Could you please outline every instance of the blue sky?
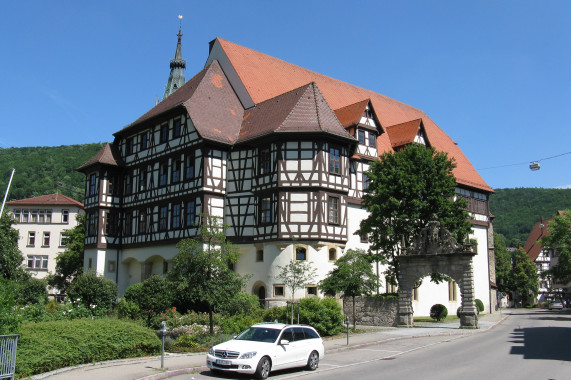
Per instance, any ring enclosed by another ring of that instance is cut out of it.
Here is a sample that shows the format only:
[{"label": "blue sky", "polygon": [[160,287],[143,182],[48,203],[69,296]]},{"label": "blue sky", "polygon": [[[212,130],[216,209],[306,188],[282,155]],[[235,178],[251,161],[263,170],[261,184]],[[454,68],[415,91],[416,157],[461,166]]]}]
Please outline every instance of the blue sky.
[{"label": "blue sky", "polygon": [[[4,1],[0,7],[0,86],[2,93],[0,104],[0,147],[53,146],[113,141],[112,134],[136,119],[154,105],[156,97],[161,97],[169,74],[169,61],[174,55],[179,22],[177,15],[183,15],[183,57],[187,60],[186,80],[202,69],[208,54],[208,42],[219,37],[338,79],[370,89],[423,110],[457,143],[488,184],[494,188],[535,187],[571,187],[571,123],[568,116],[571,101],[571,1],[310,1],[104,1],[90,2],[68,1]],[[540,160],[541,170],[531,172],[529,162]]]}]

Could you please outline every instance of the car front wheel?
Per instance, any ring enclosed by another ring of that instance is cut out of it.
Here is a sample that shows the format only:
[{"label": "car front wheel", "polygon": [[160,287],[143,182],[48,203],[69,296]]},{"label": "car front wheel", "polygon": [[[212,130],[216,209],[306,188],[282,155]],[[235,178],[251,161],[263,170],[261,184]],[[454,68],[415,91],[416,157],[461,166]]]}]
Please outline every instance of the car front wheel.
[{"label": "car front wheel", "polygon": [[269,358],[267,357],[263,357],[259,362],[255,374],[258,379],[266,379],[269,375],[271,368],[271,363]]},{"label": "car front wheel", "polygon": [[308,361],[306,367],[309,370],[313,371],[317,369],[318,368],[319,360],[319,355],[317,351],[312,351],[308,359]]}]

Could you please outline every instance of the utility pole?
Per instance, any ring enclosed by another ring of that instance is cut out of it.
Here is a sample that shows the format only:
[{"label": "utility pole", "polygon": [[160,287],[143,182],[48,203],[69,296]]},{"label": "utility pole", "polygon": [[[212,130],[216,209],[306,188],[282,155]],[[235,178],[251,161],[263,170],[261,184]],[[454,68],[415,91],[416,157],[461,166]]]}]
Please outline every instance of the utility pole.
[{"label": "utility pole", "polygon": [[2,216],[4,208],[8,195],[9,191],[12,181],[15,172],[15,168],[13,168],[11,174],[9,182],[7,188],[2,204],[0,211],[0,217]]}]

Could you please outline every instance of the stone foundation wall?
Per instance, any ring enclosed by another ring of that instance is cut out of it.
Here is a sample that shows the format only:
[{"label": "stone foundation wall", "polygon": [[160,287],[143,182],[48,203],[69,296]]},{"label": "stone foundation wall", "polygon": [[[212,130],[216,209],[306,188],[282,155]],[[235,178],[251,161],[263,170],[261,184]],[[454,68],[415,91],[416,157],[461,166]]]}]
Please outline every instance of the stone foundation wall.
[{"label": "stone foundation wall", "polygon": [[[355,313],[356,312],[357,325],[384,326],[388,326],[392,327],[397,325],[397,321],[398,299],[393,298],[385,299],[370,297],[356,297],[355,301],[356,305]],[[353,316],[353,303],[352,298],[343,299],[343,310],[345,315],[349,316],[352,325],[354,321],[352,321]]]}]

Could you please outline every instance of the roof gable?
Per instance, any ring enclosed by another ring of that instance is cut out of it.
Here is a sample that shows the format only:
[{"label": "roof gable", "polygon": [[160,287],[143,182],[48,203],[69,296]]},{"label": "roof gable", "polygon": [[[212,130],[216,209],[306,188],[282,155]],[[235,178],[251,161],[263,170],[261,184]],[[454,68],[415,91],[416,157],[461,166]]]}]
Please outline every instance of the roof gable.
[{"label": "roof gable", "polygon": [[386,129],[390,139],[393,149],[417,142],[417,137],[421,136],[423,138],[426,145],[430,146],[429,142],[424,131],[422,119],[418,119],[388,127]]}]

